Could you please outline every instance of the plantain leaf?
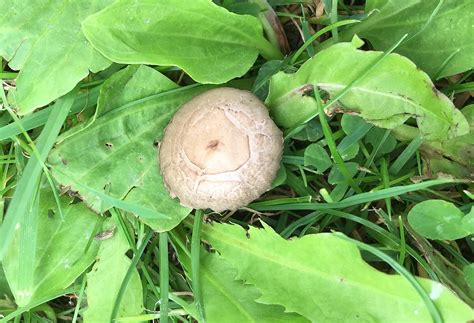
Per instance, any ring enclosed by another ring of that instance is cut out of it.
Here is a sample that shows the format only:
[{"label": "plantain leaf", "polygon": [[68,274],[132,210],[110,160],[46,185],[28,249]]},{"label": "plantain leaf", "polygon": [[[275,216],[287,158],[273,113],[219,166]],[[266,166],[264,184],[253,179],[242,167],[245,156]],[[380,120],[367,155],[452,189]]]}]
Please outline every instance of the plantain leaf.
[{"label": "plantain leaf", "polygon": [[172,199],[165,188],[159,172],[156,147],[164,129],[174,113],[182,103],[204,90],[204,87],[180,88],[160,73],[149,67],[143,66],[131,66],[117,73],[104,83],[98,102],[98,116],[95,122],[78,132],[73,128],[73,135],[63,134],[65,138],[50,155],[49,159],[53,175],[63,188],[78,192],[87,204],[96,212],[103,212],[112,206],[90,190],[81,189],[84,185],[116,199],[121,199],[168,216],[172,219],[154,219],[149,217],[141,219],[158,231],[166,231],[177,225],[189,212],[188,208],[181,207],[177,201]]},{"label": "plantain leaf", "polygon": [[[337,234],[323,233],[296,238],[288,241],[282,238],[269,227],[265,225],[265,229],[250,228],[247,234],[240,226],[224,224],[203,225],[203,238],[210,242],[230,264],[238,270],[240,279],[256,286],[262,294],[258,301],[265,304],[279,304],[285,306],[287,311],[293,311],[317,322],[350,322],[354,321],[377,322],[391,322],[395,320],[399,322],[429,322],[431,317],[420,296],[408,281],[398,275],[389,275],[378,271],[363,261],[357,247],[352,243],[337,237]],[[420,278],[419,281],[433,300],[446,322],[463,322],[472,319],[474,311],[459,299],[448,289],[439,283]]]},{"label": "plantain leaf", "polygon": [[409,0],[404,1],[392,0],[367,0],[365,11],[369,13],[369,17],[358,24],[352,26],[340,36],[348,40],[355,33],[368,40],[378,50],[387,50],[405,34],[409,34],[409,40],[405,42],[394,51],[409,58],[432,77],[442,77],[452,75],[472,69],[474,65],[474,24],[474,2],[463,0],[445,0],[431,1]]},{"label": "plantain leaf", "polygon": [[[451,138],[465,134],[470,130],[465,118],[449,99],[436,89],[427,75],[416,68],[414,64],[407,59],[397,54],[390,54],[383,60],[365,77],[357,81],[348,92],[339,100],[342,105],[339,110],[358,114],[367,121],[379,127],[392,129],[402,124],[410,118],[415,118],[422,134],[428,139],[434,140]],[[377,61],[384,54],[380,52],[358,50],[359,42],[341,43],[320,52],[310,59],[295,74],[278,73],[272,77],[269,94],[266,101],[278,125],[289,128],[296,126],[315,114],[317,110],[314,98],[306,93],[312,86],[317,86],[326,91],[332,96],[336,95]]]},{"label": "plantain leaf", "polygon": [[[82,203],[72,204],[72,200],[65,197],[61,198],[62,219],[51,190],[42,190],[40,194],[39,207],[36,212],[31,212],[28,216],[35,217],[36,229],[33,235],[29,237],[30,241],[30,246],[34,246],[35,250],[31,253],[33,266],[29,268],[22,268],[20,257],[25,256],[18,253],[21,236],[21,230],[15,230],[15,236],[5,256],[3,263],[5,274],[17,304],[21,307],[55,294],[71,285],[93,262],[97,253],[98,245],[96,241],[92,241],[95,226],[99,218]],[[25,271],[28,271],[28,275],[24,275]]]},{"label": "plantain leaf", "polygon": [[453,204],[442,200],[426,200],[414,206],[408,214],[408,221],[415,231],[426,238],[444,240],[455,240],[474,234],[474,209],[466,215]]},{"label": "plantain leaf", "polygon": [[89,71],[96,72],[106,68],[111,63],[89,44],[81,31],[81,20],[109,5],[114,0],[82,0],[70,1],[36,0],[30,1],[14,0],[0,2],[0,55],[8,61],[11,68],[20,72],[16,80],[15,100],[18,105],[18,113],[24,114],[47,104],[70,91],[80,80],[88,75]]},{"label": "plantain leaf", "polygon": [[[116,299],[123,280],[132,261],[125,254],[129,248],[127,240],[120,233],[116,232],[111,238],[102,241],[99,249],[98,258],[90,273],[87,274],[87,286],[86,290],[88,307],[84,313],[84,322],[109,322]],[[121,302],[117,316],[131,316],[140,314],[143,310],[143,294],[141,281],[137,270],[135,269],[129,281]],[[109,220],[104,226],[108,230],[114,230]]]},{"label": "plantain leaf", "polygon": [[180,67],[199,83],[223,83],[246,73],[255,61],[259,53],[269,58],[279,58],[280,55],[263,36],[262,28],[257,18],[252,16],[243,16],[231,13],[208,0],[143,0],[131,2],[127,0],[120,0],[104,10],[90,17],[83,22],[83,31],[88,39],[103,55],[116,62],[131,64],[141,63]]}]

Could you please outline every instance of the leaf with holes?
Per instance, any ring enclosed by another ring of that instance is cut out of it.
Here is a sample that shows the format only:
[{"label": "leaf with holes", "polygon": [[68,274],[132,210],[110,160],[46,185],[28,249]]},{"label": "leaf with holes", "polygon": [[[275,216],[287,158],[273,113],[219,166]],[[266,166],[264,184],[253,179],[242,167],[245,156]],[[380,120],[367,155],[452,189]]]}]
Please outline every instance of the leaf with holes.
[{"label": "leaf with holes", "polygon": [[[424,173],[429,176],[440,174],[449,174],[458,178],[474,179],[474,137],[473,133],[474,125],[474,105],[468,105],[461,111],[468,121],[470,129],[469,133],[443,141],[435,141],[425,140],[420,147],[420,151],[423,157],[424,165]],[[411,126],[403,125],[392,130],[392,132],[398,140],[405,141],[410,141],[420,136],[419,130]]]},{"label": "leaf with holes", "polygon": [[[6,277],[17,304],[21,307],[55,294],[71,285],[93,262],[97,253],[98,245],[93,239],[94,229],[100,218],[82,203],[73,204],[69,198],[61,198],[62,219],[51,190],[42,190],[40,193],[39,208],[28,215],[37,218],[33,222],[37,225],[34,229],[36,237],[30,236],[30,246],[35,246],[33,264],[30,268],[22,268],[18,250],[22,232],[22,228],[16,230],[14,238],[4,258],[3,265]],[[28,271],[28,275],[20,274]],[[27,280],[27,276],[32,278]]]},{"label": "leaf with holes", "polygon": [[[90,273],[87,274],[87,286],[86,290],[88,307],[84,313],[84,322],[109,322],[118,293],[127,272],[131,264],[131,260],[124,254],[129,250],[129,246],[124,236],[117,230],[111,238],[101,241],[97,262],[95,264]],[[134,268],[122,298],[118,312],[118,317],[138,315],[143,311],[143,294],[141,281],[137,270]],[[103,226],[108,229],[112,229],[111,220]]]},{"label": "leaf with holes", "polygon": [[24,114],[47,104],[72,90],[79,81],[88,75],[89,71],[96,72],[105,68],[110,65],[110,61],[93,48],[86,39],[81,30],[81,22],[88,16],[106,7],[113,0],[81,0],[60,2],[51,0],[35,1],[12,0],[0,2],[0,55],[8,61],[11,68],[20,72],[16,82],[15,100],[18,105],[19,113]]},{"label": "leaf with holes", "polygon": [[189,213],[189,209],[181,206],[177,201],[172,199],[165,188],[159,172],[156,146],[166,125],[180,105],[205,89],[203,86],[184,88],[180,88],[156,70],[145,66],[131,66],[117,73],[104,83],[99,99],[98,116],[94,123],[78,132],[72,129],[75,133],[71,136],[66,132],[62,141],[50,155],[49,162],[52,166],[52,174],[65,190],[78,191],[80,195],[93,210],[101,213],[111,207],[97,195],[79,186],[86,186],[116,199],[124,199],[128,202],[168,215],[170,219],[141,218],[159,232],[173,228]]},{"label": "leaf with holes", "polygon": [[409,58],[432,77],[440,77],[452,75],[472,69],[474,65],[474,24],[474,2],[463,0],[446,0],[430,1],[408,0],[404,1],[392,0],[368,0],[365,9],[370,16],[359,24],[352,26],[345,32],[341,33],[341,38],[349,39],[351,35],[356,34],[369,41],[377,50],[387,50],[405,34],[409,34],[409,40],[400,45],[395,51]]},{"label": "leaf with holes", "polygon": [[[379,271],[364,262],[356,245],[330,233],[312,234],[286,241],[264,223],[264,229],[251,228],[246,232],[241,226],[215,223],[211,225],[204,225],[202,230],[203,236],[238,272],[238,278],[254,285],[263,294],[257,301],[264,304],[277,304],[285,306],[286,310],[298,313],[313,321],[332,322],[368,321],[373,322],[393,321],[395,317],[399,322],[430,321],[431,317],[422,299],[410,283],[400,275],[389,275]],[[472,309],[447,288],[436,282],[420,278],[419,281],[430,295],[446,322],[463,322],[472,319],[474,314]]]},{"label": "leaf with holes", "polygon": [[[337,111],[356,113],[367,121],[382,128],[392,129],[402,124],[410,118],[415,118],[423,137],[432,140],[443,140],[468,133],[469,127],[466,119],[448,98],[436,89],[427,75],[421,71],[409,60],[397,54],[391,54],[386,57],[363,78],[358,80],[339,101],[342,106],[337,108]],[[363,51],[356,48],[362,44],[355,39],[352,43],[340,43],[320,52],[303,64],[295,74],[278,73],[272,77],[269,94],[266,101],[276,122],[284,127],[295,127],[317,112],[316,100],[306,92],[317,86],[334,97],[382,57],[383,52]]]}]

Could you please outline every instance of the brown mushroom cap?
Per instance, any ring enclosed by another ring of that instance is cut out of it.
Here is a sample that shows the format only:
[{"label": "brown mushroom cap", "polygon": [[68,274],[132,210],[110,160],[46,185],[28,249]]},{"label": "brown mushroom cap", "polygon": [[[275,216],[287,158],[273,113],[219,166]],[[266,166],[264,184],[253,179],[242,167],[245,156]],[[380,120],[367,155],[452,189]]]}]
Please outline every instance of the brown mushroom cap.
[{"label": "brown mushroom cap", "polygon": [[183,105],[177,112],[165,130],[159,153],[160,166],[164,181],[172,197],[178,197],[182,205],[198,209],[210,208],[215,211],[233,210],[246,205],[271,188],[271,184],[277,173],[282,155],[283,143],[282,133],[269,117],[268,110],[259,99],[250,92],[232,88],[218,88],[202,93]]}]

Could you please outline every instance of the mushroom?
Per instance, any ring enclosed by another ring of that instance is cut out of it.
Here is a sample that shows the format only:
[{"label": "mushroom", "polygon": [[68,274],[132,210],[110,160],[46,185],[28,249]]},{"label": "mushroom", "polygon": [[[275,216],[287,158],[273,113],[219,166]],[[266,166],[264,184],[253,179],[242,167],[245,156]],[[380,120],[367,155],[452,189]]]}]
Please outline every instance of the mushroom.
[{"label": "mushroom", "polygon": [[234,210],[248,204],[270,189],[279,167],[282,155],[283,143],[282,133],[269,116],[268,110],[258,98],[248,91],[224,87],[207,91],[195,97],[183,105],[176,113],[166,128],[159,152],[160,166],[165,185],[173,198],[178,197],[182,205],[198,209],[211,209],[217,212],[225,210]]}]

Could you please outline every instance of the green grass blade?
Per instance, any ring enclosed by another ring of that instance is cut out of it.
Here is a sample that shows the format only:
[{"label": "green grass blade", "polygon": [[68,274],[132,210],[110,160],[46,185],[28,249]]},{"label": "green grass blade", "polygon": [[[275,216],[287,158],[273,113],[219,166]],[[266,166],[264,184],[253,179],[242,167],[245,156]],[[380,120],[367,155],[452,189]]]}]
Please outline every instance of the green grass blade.
[{"label": "green grass blade", "polygon": [[[137,204],[111,197],[103,192],[97,190],[85,185],[70,179],[77,187],[94,195],[102,200],[102,201],[115,207],[129,212],[137,215],[143,218],[162,219],[170,219],[170,216],[151,209],[142,206]],[[67,174],[61,173],[63,176],[67,177]],[[60,171],[56,170],[58,173]]]},{"label": "green grass blade", "polygon": [[0,79],[13,79],[17,77],[18,75],[18,73],[10,72],[0,72]]},{"label": "green grass blade", "polygon": [[24,307],[17,308],[14,312],[12,312],[1,319],[0,318],[0,323],[5,323],[10,322],[21,315],[23,313],[27,312],[32,309],[44,303],[46,303],[61,296],[69,294],[74,294],[78,292],[79,291],[75,288],[70,288],[61,291],[53,295],[40,299],[39,299]]},{"label": "green grass blade", "polygon": [[[13,119],[15,123],[21,131],[23,135],[27,140],[31,147],[16,137],[12,138],[18,144],[26,151],[31,155],[34,155],[40,163],[44,173],[51,188],[57,205],[60,216],[63,218],[63,215],[60,201],[59,200],[59,195],[56,187],[50,174],[49,170],[46,166],[41,157],[37,147],[27,132],[23,127],[20,120],[6,103],[5,108]],[[2,96],[5,97],[3,90],[2,92]]]},{"label": "green grass blade", "polygon": [[400,252],[404,247],[408,254],[418,261],[423,268],[428,274],[431,279],[434,280],[439,281],[439,277],[433,270],[425,259],[412,248],[401,241],[399,237],[398,237],[374,223],[359,216],[344,212],[336,210],[325,210],[324,212],[331,215],[349,220],[360,224],[376,232],[392,243],[396,246],[399,246]]},{"label": "green grass blade", "polygon": [[349,172],[341,156],[338,151],[333,135],[327,120],[321,102],[321,100],[318,87],[314,91],[315,98],[319,113],[319,117],[325,139],[330,150],[332,156],[347,183],[353,188],[356,192],[361,193],[362,191],[359,186],[357,186]]},{"label": "green grass blade", "polygon": [[441,91],[447,95],[454,94],[456,94],[464,92],[474,91],[474,82],[467,82],[465,83],[460,84],[456,84],[446,87]]},{"label": "green grass blade", "polygon": [[[48,107],[44,109],[20,119],[19,123],[13,122],[5,126],[0,128],[0,141],[5,140],[22,133],[22,128],[27,131],[44,125],[48,119],[53,110],[53,107]],[[78,95],[71,108],[70,107],[69,115],[81,112],[82,111],[95,105],[99,96],[100,86],[91,89],[86,93]]]},{"label": "green grass blade", "polygon": [[[310,25],[306,17],[306,16],[303,5],[301,3],[300,5],[301,11],[303,16],[300,20],[301,27],[303,35],[303,42],[306,43],[311,36],[312,36],[310,30]],[[315,52],[313,46],[307,46],[306,49],[308,56],[310,57],[314,56]]]},{"label": "green grass blade", "polygon": [[294,210],[317,210],[336,209],[340,209],[371,202],[391,197],[394,197],[411,192],[425,189],[437,185],[457,183],[463,183],[463,180],[443,179],[437,179],[420,183],[393,187],[375,192],[366,192],[349,197],[339,202],[331,203],[301,203],[278,205],[263,205],[259,203],[254,203],[248,206],[257,211]]},{"label": "green grass blade", "polygon": [[159,269],[160,277],[160,323],[168,323],[169,307],[169,301],[168,303],[169,295],[169,278],[168,255],[168,236],[167,231],[159,234],[160,265]]},{"label": "green grass blade", "polygon": [[406,243],[404,225],[403,220],[401,216],[399,216],[399,221],[400,241],[400,246],[399,261],[400,265],[404,266],[406,247]]},{"label": "green grass blade", "polygon": [[192,232],[191,251],[191,266],[192,285],[195,302],[199,313],[200,318],[199,322],[204,323],[205,321],[205,313],[202,298],[202,294],[200,280],[200,253],[201,247],[200,238],[201,230],[203,219],[203,211],[199,209],[195,213],[193,228]]},{"label": "green grass blade", "polygon": [[84,275],[83,276],[79,292],[79,294],[76,300],[76,305],[74,311],[73,317],[72,319],[72,323],[76,323],[78,318],[79,312],[84,294],[85,289],[86,285],[87,277],[88,276]]},{"label": "green grass blade", "polygon": [[418,136],[408,144],[408,145],[403,151],[397,158],[391,166],[389,170],[390,173],[396,175],[400,172],[405,165],[410,159],[411,157],[415,155],[421,145],[423,141],[422,137]]},{"label": "green grass blade", "polygon": [[337,149],[341,155],[344,155],[346,150],[363,138],[374,126],[372,124],[366,123],[361,127],[358,127],[355,131],[343,138],[337,147]]},{"label": "green grass blade", "polygon": [[[336,23],[338,19],[338,0],[332,0],[332,2],[330,18],[332,24]],[[335,43],[338,43],[339,41],[339,37],[338,30],[339,29],[335,28],[331,31]]]},{"label": "green grass blade", "polygon": [[121,302],[129,281],[143,253],[145,248],[150,240],[153,234],[153,230],[150,229],[147,233],[142,241],[140,246],[135,254],[124,278],[121,285],[114,304],[110,319],[110,322],[114,322],[117,317]]},{"label": "green grass blade", "polygon": [[391,130],[390,129],[386,129],[383,136],[371,153],[369,158],[364,165],[367,168],[371,167],[379,151],[388,138],[390,134]]},{"label": "green grass blade", "polygon": [[[381,161],[381,171],[380,171],[382,178],[384,189],[388,189],[390,186],[390,179],[388,171],[388,167],[387,162],[385,158],[384,157]],[[391,200],[388,196],[385,200],[388,215],[388,219],[391,223],[392,217],[392,209]]]},{"label": "green grass blade", "polygon": [[[375,60],[367,69],[358,75],[343,89],[336,95],[331,98],[323,107],[323,110],[325,110],[331,106],[339,100],[349,92],[358,81],[363,79],[371,72],[395,50],[399,46],[404,42],[408,35],[408,33],[401,37],[399,41],[394,44],[391,48],[382,55]],[[309,116],[298,125],[294,127],[287,130],[284,135],[285,139],[286,140],[298,131],[299,131],[301,125],[305,124],[311,120],[316,117],[319,112],[320,111],[316,111],[315,113]]]},{"label": "green grass blade", "polygon": [[291,60],[291,64],[294,64],[307,47],[311,45],[314,41],[325,33],[330,31],[338,27],[351,24],[358,23],[361,21],[357,20],[349,20],[351,19],[347,20],[340,21],[323,28],[317,32],[304,42],[304,44],[296,51]]},{"label": "green grass blade", "polygon": [[119,211],[112,207],[109,211],[111,214],[114,221],[119,229],[119,230],[124,236],[126,238],[129,245],[133,252],[136,252],[136,246],[134,242],[134,240],[125,222],[125,221]]},{"label": "green grass blade", "polygon": [[19,238],[18,253],[18,275],[14,278],[17,282],[18,290],[27,291],[33,291],[35,270],[37,242],[38,225],[40,192],[38,190],[39,182],[29,184],[35,188],[36,194],[32,197],[31,208],[29,208],[23,216],[24,222],[24,226],[21,227]]},{"label": "green grass blade", "polygon": [[31,183],[37,183],[41,175],[42,170],[42,166],[57,137],[62,126],[74,101],[75,95],[75,91],[73,91],[61,98],[55,103],[44,128],[38,139],[37,149],[41,160],[38,160],[35,155],[32,155],[24,170],[23,174],[19,180],[11,202],[7,211],[4,222],[0,229],[0,235],[2,239],[0,242],[0,258],[1,260],[12,238],[16,226],[19,225],[22,227],[26,224],[24,215],[25,215],[30,204],[25,201],[32,201],[37,187]]}]

